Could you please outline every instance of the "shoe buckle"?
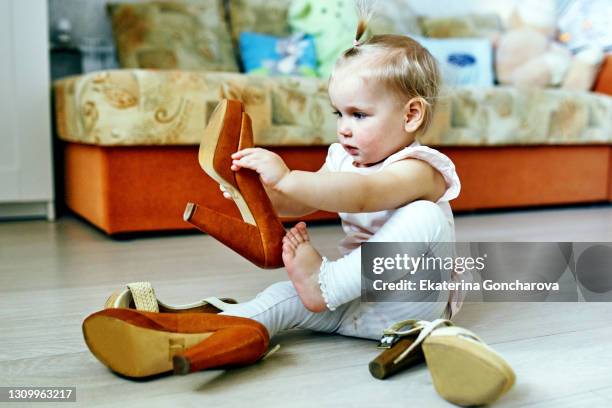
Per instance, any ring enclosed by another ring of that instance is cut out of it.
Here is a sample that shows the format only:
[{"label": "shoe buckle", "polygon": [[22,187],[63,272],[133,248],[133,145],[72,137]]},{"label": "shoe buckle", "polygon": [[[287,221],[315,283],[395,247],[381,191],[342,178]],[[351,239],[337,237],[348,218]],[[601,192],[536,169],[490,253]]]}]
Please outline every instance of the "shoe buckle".
[{"label": "shoe buckle", "polygon": [[377,348],[386,349],[392,348],[394,344],[404,337],[411,336],[421,331],[424,326],[427,322],[419,320],[410,319],[410,320],[401,321],[384,330],[380,341]]}]

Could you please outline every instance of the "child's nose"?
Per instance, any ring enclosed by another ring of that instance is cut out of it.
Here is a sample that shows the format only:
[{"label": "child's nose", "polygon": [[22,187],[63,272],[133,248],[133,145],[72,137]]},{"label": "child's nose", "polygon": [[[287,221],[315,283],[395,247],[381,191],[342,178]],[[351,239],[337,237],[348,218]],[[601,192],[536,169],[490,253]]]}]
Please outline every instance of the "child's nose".
[{"label": "child's nose", "polygon": [[342,121],[342,122],[338,124],[338,133],[343,136],[346,137],[351,137],[352,132],[351,131],[349,126],[347,126],[346,122]]}]

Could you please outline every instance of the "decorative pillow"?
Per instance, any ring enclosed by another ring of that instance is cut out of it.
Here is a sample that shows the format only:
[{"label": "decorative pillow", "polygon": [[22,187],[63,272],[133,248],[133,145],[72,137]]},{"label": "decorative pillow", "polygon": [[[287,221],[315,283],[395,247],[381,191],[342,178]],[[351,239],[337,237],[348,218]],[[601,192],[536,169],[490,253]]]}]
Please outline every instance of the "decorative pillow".
[{"label": "decorative pillow", "polygon": [[289,22],[293,31],[302,32],[312,35],[315,41],[319,74],[326,79],[330,74],[336,60],[341,53],[352,46],[357,24],[357,16],[353,0],[294,0],[289,11]]},{"label": "decorative pillow", "polygon": [[229,18],[233,40],[237,43],[241,32],[254,32],[268,34],[281,37],[290,35],[290,31],[287,16],[291,0],[229,0]]},{"label": "decorative pillow", "polygon": [[467,38],[445,39],[419,38],[417,36],[416,40],[431,53],[438,62],[443,79],[446,85],[455,86],[492,86],[494,81],[492,54],[492,47],[490,41],[484,38]]},{"label": "decorative pillow", "polygon": [[438,38],[477,37],[486,37],[495,42],[503,30],[499,16],[495,14],[469,14],[464,16],[440,18],[436,17],[420,17],[419,21],[423,35],[427,37]]},{"label": "decorative pillow", "polygon": [[244,68],[247,73],[262,74],[272,76],[285,75],[316,76],[316,58],[314,42],[311,36],[298,33],[290,37],[281,38],[258,33],[242,32],[240,36],[240,51]]},{"label": "decorative pillow", "polygon": [[184,0],[180,2],[163,2],[112,4],[108,6],[120,64],[124,68],[187,69],[217,71],[238,71],[229,32],[223,16],[222,0]]},{"label": "decorative pillow", "polygon": [[[341,53],[352,46],[357,26],[357,15],[354,0],[294,0],[289,10],[289,22],[291,29],[295,32],[302,32],[312,35],[315,41],[320,76],[325,78],[329,76],[337,58],[341,55]],[[408,33],[419,36],[420,32],[416,15],[403,0],[387,0],[375,3],[374,17],[369,24],[369,32],[376,34],[393,34]]]}]

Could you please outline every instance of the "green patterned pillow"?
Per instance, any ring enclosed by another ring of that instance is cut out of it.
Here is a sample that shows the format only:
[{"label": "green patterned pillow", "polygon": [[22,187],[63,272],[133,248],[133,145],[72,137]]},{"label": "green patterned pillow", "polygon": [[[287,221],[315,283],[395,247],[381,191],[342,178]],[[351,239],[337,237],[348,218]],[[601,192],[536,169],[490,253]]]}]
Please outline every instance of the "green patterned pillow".
[{"label": "green patterned pillow", "polygon": [[290,29],[288,21],[288,9],[292,0],[229,0],[229,9],[231,30],[233,38],[237,45],[239,36],[241,32],[254,32],[281,37],[287,37],[290,33]]},{"label": "green patterned pillow", "polygon": [[227,25],[225,21],[222,0],[185,0],[178,2],[162,2],[110,4],[108,10],[111,17],[114,36],[121,68],[183,69],[236,72],[238,70]]}]

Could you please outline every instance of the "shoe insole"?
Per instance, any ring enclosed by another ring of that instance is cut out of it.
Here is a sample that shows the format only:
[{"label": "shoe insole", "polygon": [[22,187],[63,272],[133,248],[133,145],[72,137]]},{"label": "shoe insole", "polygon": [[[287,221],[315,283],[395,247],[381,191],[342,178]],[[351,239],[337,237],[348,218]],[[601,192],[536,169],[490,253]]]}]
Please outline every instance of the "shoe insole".
[{"label": "shoe insole", "polygon": [[200,145],[199,154],[199,162],[204,171],[219,184],[223,186],[232,197],[238,208],[244,221],[252,225],[256,225],[255,219],[242,195],[239,190],[220,176],[214,168],[213,163],[217,145],[224,126],[224,122],[228,105],[228,101],[222,101],[217,106],[211,116],[206,128]]}]

